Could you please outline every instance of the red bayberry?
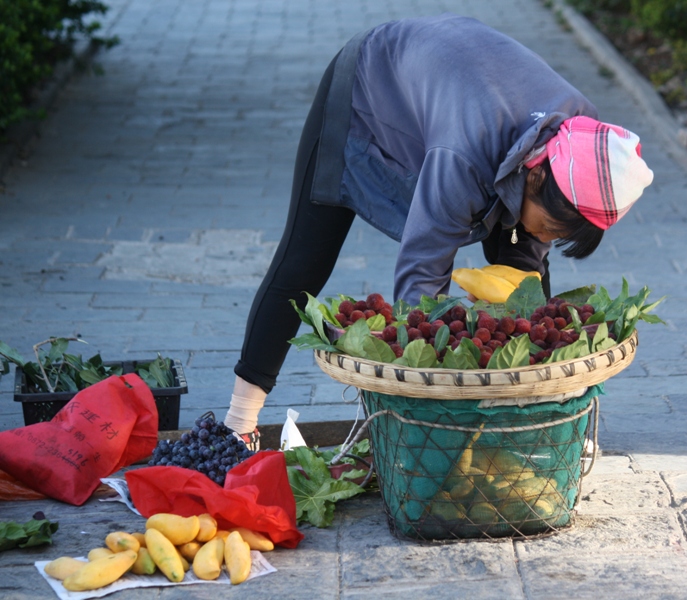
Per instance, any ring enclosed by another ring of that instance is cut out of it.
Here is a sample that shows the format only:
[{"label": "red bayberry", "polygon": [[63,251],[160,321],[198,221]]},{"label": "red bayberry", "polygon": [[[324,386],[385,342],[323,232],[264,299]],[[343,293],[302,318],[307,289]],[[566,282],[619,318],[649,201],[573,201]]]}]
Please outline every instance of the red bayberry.
[{"label": "red bayberry", "polygon": [[560,334],[560,342],[564,342],[567,346],[567,344],[571,344],[573,341],[571,334],[568,330],[562,330]]},{"label": "red bayberry", "polygon": [[397,358],[402,356],[403,354],[403,348],[398,343],[394,342],[393,342],[389,344],[389,346],[395,354]]},{"label": "red bayberry", "polygon": [[487,313],[481,312],[478,317],[477,324],[477,328],[483,328],[487,329],[490,333],[496,331],[497,323],[496,319]]},{"label": "red bayberry", "polygon": [[393,342],[397,340],[397,327],[389,325],[383,329],[382,334],[382,339],[387,342]]},{"label": "red bayberry", "polygon": [[364,314],[366,319],[376,316],[377,314],[374,310],[368,309],[364,311]]},{"label": "red bayberry", "polygon": [[493,333],[492,334],[492,339],[504,343],[508,340],[508,335],[502,331],[497,331]]},{"label": "red bayberry", "polygon": [[554,328],[554,322],[553,318],[546,316],[544,317],[543,317],[539,320],[539,324],[542,324],[548,329]]},{"label": "red bayberry", "polygon": [[580,319],[583,324],[587,322],[587,320],[591,317],[592,313],[584,311],[583,311],[579,313],[579,315]]},{"label": "red bayberry", "polygon": [[393,322],[393,318],[392,309],[382,308],[379,312],[380,315],[384,316],[386,323],[389,324]]},{"label": "red bayberry", "polygon": [[481,351],[480,358],[478,364],[480,368],[484,369],[486,368],[491,357],[493,353],[486,348],[485,348]]},{"label": "red bayberry", "polygon": [[439,319],[431,323],[430,328],[430,333],[432,337],[436,336],[436,334],[441,327],[445,325],[445,321]]},{"label": "red bayberry", "polygon": [[553,319],[559,315],[558,307],[554,304],[547,304],[544,308],[544,316],[549,317]]},{"label": "red bayberry", "polygon": [[497,347],[501,347],[503,346],[502,342],[499,341],[494,339],[492,339],[488,341],[486,345],[493,350],[496,350]]},{"label": "red bayberry", "polygon": [[367,296],[366,300],[366,304],[368,309],[373,310],[377,312],[384,307],[385,301],[382,295],[378,293],[372,293]]},{"label": "red bayberry", "polygon": [[587,312],[591,314],[595,314],[595,310],[593,306],[589,304],[584,304],[584,305],[580,307],[580,311],[583,312]]},{"label": "red bayberry", "polygon": [[367,309],[367,305],[365,301],[363,300],[359,300],[354,303],[354,310],[358,310],[362,312],[363,312]]},{"label": "red bayberry", "polygon": [[545,339],[546,342],[551,345],[557,343],[560,339],[560,330],[553,328],[549,328],[547,332]]},{"label": "red bayberry", "polygon": [[514,334],[522,334],[529,333],[532,325],[530,321],[524,318],[516,318],[515,321],[515,327]]},{"label": "red bayberry", "polygon": [[354,306],[352,302],[348,300],[343,300],[339,305],[339,312],[349,317],[353,311],[354,310]]},{"label": "red bayberry", "polygon": [[363,312],[359,310],[355,310],[350,314],[350,319],[351,323],[353,323],[361,319],[362,319],[366,318]]},{"label": "red bayberry", "polygon": [[554,319],[554,325],[556,328],[560,330],[566,327],[567,323],[566,319],[562,317],[557,317],[555,318]]},{"label": "red bayberry", "polygon": [[341,313],[336,313],[335,318],[341,325],[345,327],[344,323],[348,321],[348,320],[345,314]]},{"label": "red bayberry", "polygon": [[485,344],[491,340],[491,332],[487,328],[483,327],[479,327],[475,332],[474,337],[478,338]]},{"label": "red bayberry", "polygon": [[547,352],[546,350],[542,350],[533,355],[533,356],[535,363],[541,363],[544,359],[548,357]]},{"label": "red bayberry", "polygon": [[500,331],[507,335],[511,335],[515,330],[515,321],[512,317],[506,316],[500,319],[498,325],[497,331]]},{"label": "red bayberry", "polygon": [[481,349],[484,345],[481,339],[477,338],[478,337],[474,337],[472,338],[471,338],[473,343],[479,348]]},{"label": "red bayberry", "polygon": [[452,308],[450,312],[451,314],[451,320],[465,321],[466,313],[466,309],[462,306],[459,305]]},{"label": "red bayberry", "polygon": [[530,338],[533,343],[539,340],[543,341],[546,337],[547,333],[547,328],[541,324],[537,324],[532,327],[529,333]]},{"label": "red bayberry", "polygon": [[459,320],[454,320],[449,323],[449,329],[451,333],[455,335],[456,334],[464,330],[465,330],[465,325],[463,321]]},{"label": "red bayberry", "polygon": [[419,323],[417,327],[421,332],[423,337],[426,339],[430,338],[433,334],[432,333],[432,326],[429,322],[425,321]]},{"label": "red bayberry", "polygon": [[469,332],[466,329],[455,334],[456,335],[456,339],[460,342],[461,339],[465,337],[469,338],[471,337]]},{"label": "red bayberry", "polygon": [[418,339],[423,338],[422,332],[417,328],[411,326],[408,330],[408,340],[411,341]]},{"label": "red bayberry", "polygon": [[410,327],[417,327],[420,322],[426,321],[425,314],[421,309],[415,309],[410,311],[408,315],[407,322]]}]

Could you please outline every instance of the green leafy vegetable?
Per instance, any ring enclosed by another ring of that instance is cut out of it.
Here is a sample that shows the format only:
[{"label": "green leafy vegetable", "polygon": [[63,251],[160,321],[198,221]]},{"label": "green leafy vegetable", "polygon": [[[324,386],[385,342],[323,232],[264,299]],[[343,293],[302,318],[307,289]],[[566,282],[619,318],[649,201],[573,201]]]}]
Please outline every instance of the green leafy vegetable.
[{"label": "green leafy vegetable", "polygon": [[52,535],[58,530],[59,524],[45,519],[43,513],[36,513],[33,519],[24,524],[20,524],[12,521],[0,521],[0,551],[8,550],[16,547],[21,548],[26,548],[46,544],[52,544]]}]

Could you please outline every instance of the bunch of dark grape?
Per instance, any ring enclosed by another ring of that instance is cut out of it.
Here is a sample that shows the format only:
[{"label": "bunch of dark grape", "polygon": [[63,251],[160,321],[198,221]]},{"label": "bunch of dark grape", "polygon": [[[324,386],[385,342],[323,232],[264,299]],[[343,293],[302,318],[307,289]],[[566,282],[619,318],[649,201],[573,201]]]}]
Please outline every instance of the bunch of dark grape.
[{"label": "bunch of dark grape", "polygon": [[223,486],[227,472],[244,460],[252,456],[254,452],[248,449],[243,441],[237,438],[232,429],[207,414],[195,421],[194,427],[181,435],[178,441],[164,440],[159,441],[148,464],[152,466],[176,466],[195,470],[206,475],[218,485]]}]

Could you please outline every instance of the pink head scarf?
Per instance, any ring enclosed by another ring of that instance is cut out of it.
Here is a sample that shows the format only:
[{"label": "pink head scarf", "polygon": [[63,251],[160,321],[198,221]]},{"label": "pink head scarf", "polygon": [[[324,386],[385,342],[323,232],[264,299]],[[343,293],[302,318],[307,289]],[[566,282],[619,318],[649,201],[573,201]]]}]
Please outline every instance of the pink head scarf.
[{"label": "pink head scarf", "polygon": [[653,179],[653,173],[641,157],[641,145],[637,135],[621,127],[601,122],[585,116],[575,116],[564,121],[557,134],[542,147],[532,152],[524,164],[528,168],[532,168],[548,158],[554,178],[565,197],[574,205],[585,218],[602,229],[607,229],[625,215]]}]

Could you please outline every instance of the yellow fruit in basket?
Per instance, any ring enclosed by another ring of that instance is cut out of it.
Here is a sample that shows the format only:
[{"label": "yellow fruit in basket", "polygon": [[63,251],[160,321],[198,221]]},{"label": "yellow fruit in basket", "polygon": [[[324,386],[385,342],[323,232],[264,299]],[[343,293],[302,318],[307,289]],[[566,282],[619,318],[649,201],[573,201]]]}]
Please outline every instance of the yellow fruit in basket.
[{"label": "yellow fruit in basket", "polygon": [[489,475],[498,476],[503,476],[514,473],[521,473],[525,467],[526,463],[523,457],[505,449],[499,448],[481,448],[475,450],[473,454],[473,466],[480,469]]},{"label": "yellow fruit in basket", "polygon": [[481,269],[483,272],[500,277],[508,281],[516,287],[518,287],[522,281],[527,277],[534,276],[541,280],[541,274],[536,271],[524,271],[505,265],[487,265]]},{"label": "yellow fruit in basket", "polygon": [[452,500],[460,500],[470,495],[474,489],[474,483],[469,477],[465,476],[461,477],[456,477],[452,478],[453,485],[450,488],[449,492]]},{"label": "yellow fruit in basket", "polygon": [[188,542],[177,547],[178,550],[183,558],[184,558],[188,561],[192,561],[199,550],[203,544],[197,541],[191,541],[193,542]]},{"label": "yellow fruit in basket", "polygon": [[454,502],[449,494],[445,492],[437,495],[431,503],[430,510],[430,515],[443,519],[445,521],[451,521],[462,520],[466,518],[465,508],[461,504]]},{"label": "yellow fruit in basket", "polygon": [[542,477],[537,476],[521,481],[517,481],[512,484],[512,492],[511,496],[516,496],[525,500],[534,500],[542,496],[555,495],[559,495],[556,489],[556,481]]},{"label": "yellow fruit in basket", "polygon": [[80,569],[88,563],[88,562],[71,557],[65,556],[54,560],[45,565],[44,569],[46,574],[55,579],[62,580]]},{"label": "yellow fruit in basket", "polygon": [[88,556],[88,560],[91,561],[97,560],[97,559],[112,555],[114,553],[111,549],[103,547],[97,547],[99,548],[94,548],[89,551]]},{"label": "yellow fruit in basket", "polygon": [[467,517],[475,524],[488,524],[495,523],[498,519],[498,515],[496,509],[490,502],[475,502],[468,508]]},{"label": "yellow fruit in basket", "polygon": [[170,581],[175,582],[183,581],[185,572],[181,556],[177,549],[165,535],[156,529],[152,528],[148,528],[145,533],[147,549],[156,565],[160,570]]},{"label": "yellow fruit in basket", "polygon": [[217,530],[217,522],[209,513],[205,513],[198,516],[199,524],[199,530],[197,535],[195,541],[203,543],[208,541],[215,537]]},{"label": "yellow fruit in basket", "polygon": [[137,558],[132,568],[132,573],[139,575],[150,575],[154,574],[157,568],[151,556],[146,547],[140,547]]},{"label": "yellow fruit in basket", "polygon": [[249,546],[242,538],[239,532],[233,530],[226,540],[224,554],[225,563],[229,574],[232,585],[240,584],[247,579],[250,573],[252,561]]},{"label": "yellow fruit in basket", "polygon": [[173,545],[177,546],[195,540],[200,528],[200,522],[198,516],[183,517],[175,514],[165,513],[157,513],[148,518],[146,522],[146,529],[155,529],[161,532]]},{"label": "yellow fruit in basket", "polygon": [[494,276],[479,269],[458,268],[452,272],[452,279],[465,291],[479,299],[494,303],[495,302],[502,303],[506,301],[510,295],[515,289],[514,285],[501,277]]},{"label": "yellow fruit in basket", "polygon": [[502,518],[509,523],[516,523],[524,521],[532,516],[532,512],[528,504],[521,500],[517,499],[510,499],[500,504],[496,507]]},{"label": "yellow fruit in basket", "polygon": [[214,580],[219,577],[224,559],[224,550],[225,542],[220,537],[215,537],[204,544],[194,557],[192,566],[194,574],[200,579],[207,580]]},{"label": "yellow fruit in basket", "polygon": [[554,502],[548,499],[544,498],[539,498],[532,506],[532,510],[536,513],[539,518],[545,519],[549,518],[555,514],[556,510],[556,506]]},{"label": "yellow fruit in basket", "polygon": [[120,552],[116,552],[111,555],[87,563],[80,569],[63,580],[63,587],[69,591],[84,591],[98,589],[114,582],[131,569],[137,558],[137,552],[130,550],[125,550]]},{"label": "yellow fruit in basket", "polygon": [[259,532],[254,531],[243,527],[232,528],[230,531],[238,531],[245,542],[249,544],[251,550],[262,551],[270,551],[274,549],[274,543],[267,537]]},{"label": "yellow fruit in basket", "polygon": [[135,552],[138,552],[140,545],[139,541],[129,533],[121,531],[116,531],[108,534],[105,539],[106,546],[114,553],[120,552],[126,550],[131,550]]}]

